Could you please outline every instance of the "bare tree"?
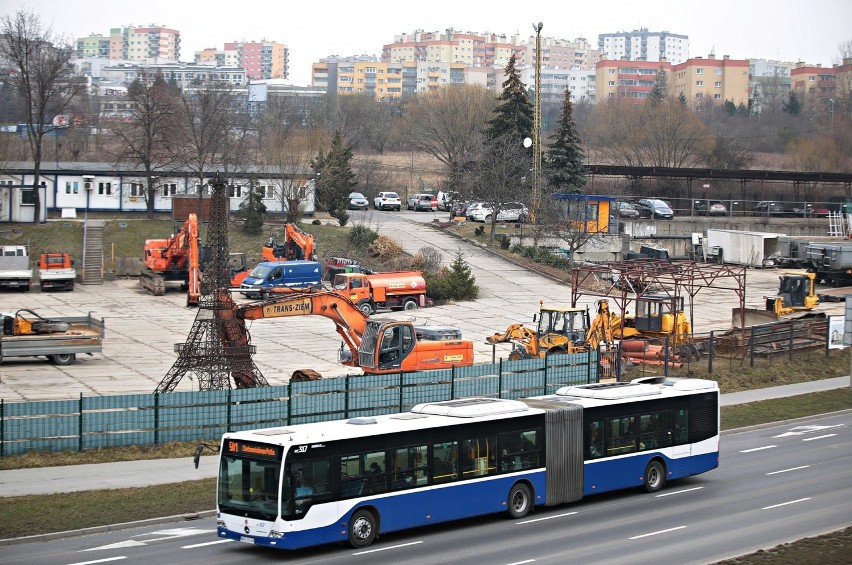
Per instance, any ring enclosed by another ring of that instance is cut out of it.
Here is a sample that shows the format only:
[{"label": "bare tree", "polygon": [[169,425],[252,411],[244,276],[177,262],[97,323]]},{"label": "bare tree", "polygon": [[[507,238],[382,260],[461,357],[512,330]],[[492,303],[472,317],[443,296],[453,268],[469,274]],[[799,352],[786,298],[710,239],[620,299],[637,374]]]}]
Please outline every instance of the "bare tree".
[{"label": "bare tree", "polygon": [[227,151],[235,121],[234,117],[237,111],[235,98],[228,84],[209,82],[183,92],[179,100],[179,113],[181,124],[177,147],[178,153],[177,158],[193,172],[198,181],[200,195],[202,194],[206,176],[213,165],[221,160]]},{"label": "bare tree", "polygon": [[279,171],[279,175],[274,179],[276,195],[280,200],[286,213],[288,223],[297,223],[303,213],[302,208],[314,189],[314,180],[296,178],[297,173],[310,170],[312,160],[319,152],[321,148],[330,142],[321,130],[295,131],[282,129],[277,131],[269,130],[264,135],[265,141],[261,150],[263,162]]},{"label": "bare tree", "polygon": [[522,186],[525,176],[529,175],[530,165],[529,153],[517,140],[507,137],[503,137],[488,141],[488,145],[483,147],[480,156],[476,161],[474,188],[474,197],[485,206],[491,209],[489,240],[494,239],[498,215],[502,205],[513,200],[520,200],[524,193]]},{"label": "bare tree", "polygon": [[[487,122],[496,103],[496,99],[483,88],[475,86],[458,85],[439,89],[413,98],[407,106],[406,119],[409,143],[415,147],[432,155],[446,166],[450,179],[461,179],[465,176],[460,173],[473,158],[481,146],[483,139],[483,126]],[[464,186],[450,186],[449,189],[465,195],[466,191]]]},{"label": "bare tree", "polygon": [[156,192],[156,178],[159,172],[168,169],[172,166],[177,155],[172,145],[177,133],[177,119],[175,113],[177,98],[176,93],[172,92],[161,73],[151,76],[142,73],[139,78],[133,81],[128,88],[128,98],[130,105],[128,110],[129,122],[119,123],[110,129],[117,143],[112,144],[118,151],[114,156],[117,161],[129,162],[142,167],[146,175],[146,188],[144,192],[148,219],[153,218]]},{"label": "bare tree", "polygon": [[50,27],[44,27],[39,17],[30,11],[20,10],[13,15],[7,15],[0,18],[0,59],[6,60],[15,70],[10,79],[25,102],[25,115],[30,152],[33,160],[33,187],[34,223],[41,222],[41,200],[39,190],[45,136],[65,124],[55,118],[64,113],[74,99],[82,90],[82,83],[74,78],[70,60],[73,53],[70,45],[54,35]]}]

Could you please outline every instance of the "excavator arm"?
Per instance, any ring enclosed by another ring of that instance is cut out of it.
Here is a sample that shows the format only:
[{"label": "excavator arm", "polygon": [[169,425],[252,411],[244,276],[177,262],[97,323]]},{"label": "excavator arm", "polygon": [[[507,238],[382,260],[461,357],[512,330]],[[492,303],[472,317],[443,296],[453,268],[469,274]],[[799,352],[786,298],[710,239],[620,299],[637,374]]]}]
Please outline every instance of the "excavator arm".
[{"label": "excavator arm", "polygon": [[315,243],[313,236],[297,227],[296,224],[290,223],[285,224],[285,238],[283,244],[276,243],[275,238],[270,238],[266,245],[262,248],[262,256],[265,261],[308,260],[316,260]]},{"label": "excavator arm", "polygon": [[486,342],[490,344],[506,343],[513,342],[517,344],[527,351],[529,355],[535,356],[539,354],[538,339],[535,331],[522,325],[524,324],[517,323],[509,326],[505,332],[498,332],[486,338]]},{"label": "excavator arm", "polygon": [[586,342],[591,348],[595,349],[599,347],[602,342],[610,346],[614,341],[613,336],[611,314],[607,300],[603,299],[597,302],[597,313],[595,317],[591,322],[587,333]]}]

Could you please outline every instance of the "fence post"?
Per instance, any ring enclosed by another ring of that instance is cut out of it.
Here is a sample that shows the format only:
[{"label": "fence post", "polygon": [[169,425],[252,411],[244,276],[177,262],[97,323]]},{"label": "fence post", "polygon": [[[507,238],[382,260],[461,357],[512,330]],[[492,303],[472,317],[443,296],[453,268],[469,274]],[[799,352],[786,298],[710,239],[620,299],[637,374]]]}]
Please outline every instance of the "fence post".
[{"label": "fence post", "polygon": [[5,456],[5,404],[4,399],[0,399],[0,457]]},{"label": "fence post", "polygon": [[623,368],[621,358],[622,360],[622,348],[622,343],[620,339],[616,345],[615,352],[615,359],[614,363],[615,369],[615,373],[614,375],[616,382],[621,382],[621,377]]},{"label": "fence post", "polygon": [[229,433],[233,431],[232,426],[232,389],[229,388],[227,394],[227,408],[226,425],[226,429]]},{"label": "fence post", "polygon": [[547,362],[549,357],[545,356],[544,361],[544,385],[542,394],[544,395],[548,394],[547,387],[548,389],[549,374],[547,369],[548,365]]},{"label": "fence post", "polygon": [[346,374],[344,382],[344,417],[349,419],[349,412],[350,390],[350,374]]},{"label": "fence post", "polygon": [[752,327],[749,340],[748,345],[750,352],[750,367],[754,368],[755,353],[754,348],[755,350],[754,343],[755,342],[754,335],[754,327]]},{"label": "fence post", "polygon": [[79,397],[78,408],[78,451],[82,452],[83,450],[83,410],[83,393],[81,392]]},{"label": "fence post", "polygon": [[664,343],[664,376],[667,377],[669,376],[670,350],[670,343],[669,334],[666,333]]},{"label": "fence post", "polygon": [[792,360],[793,356],[793,349],[794,333],[795,323],[792,319],[790,322],[790,327],[788,343],[788,360]]},{"label": "fence post", "polygon": [[159,444],[159,393],[155,391],[154,396],[154,446]]},{"label": "fence post", "polygon": [[714,331],[710,331],[709,347],[710,349],[708,357],[708,375],[713,375],[713,365],[715,350],[715,338]]},{"label": "fence post", "polygon": [[454,365],[452,366],[451,381],[451,392],[450,399],[455,399],[455,390],[456,370],[456,366]]},{"label": "fence post", "polygon": [[287,425],[291,425],[293,399],[292,394],[292,382],[288,380],[287,387],[287,400],[288,398],[287,407]]},{"label": "fence post", "polygon": [[499,361],[498,368],[498,398],[502,398],[503,381],[502,366],[503,361],[502,357]]},{"label": "fence post", "polygon": [[403,412],[403,386],[404,374],[399,372],[399,408],[398,412]]}]

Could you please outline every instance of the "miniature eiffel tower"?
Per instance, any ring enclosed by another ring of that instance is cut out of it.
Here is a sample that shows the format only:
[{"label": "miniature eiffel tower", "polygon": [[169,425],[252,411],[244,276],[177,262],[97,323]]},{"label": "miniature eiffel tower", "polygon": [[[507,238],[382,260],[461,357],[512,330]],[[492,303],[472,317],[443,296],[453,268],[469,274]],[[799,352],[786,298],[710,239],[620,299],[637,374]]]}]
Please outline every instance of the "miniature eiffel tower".
[{"label": "miniature eiffel tower", "polygon": [[203,265],[203,275],[197,316],[185,342],[174,345],[178,358],[158,386],[155,392],[169,392],[174,390],[184,375],[196,376],[200,390],[225,390],[231,388],[231,380],[236,388],[248,388],[270,386],[252,360],[256,348],[250,344],[250,336],[244,324],[235,318],[235,305],[228,289],[230,285],[228,235],[227,183],[218,175],[208,183],[212,190],[206,249]]}]

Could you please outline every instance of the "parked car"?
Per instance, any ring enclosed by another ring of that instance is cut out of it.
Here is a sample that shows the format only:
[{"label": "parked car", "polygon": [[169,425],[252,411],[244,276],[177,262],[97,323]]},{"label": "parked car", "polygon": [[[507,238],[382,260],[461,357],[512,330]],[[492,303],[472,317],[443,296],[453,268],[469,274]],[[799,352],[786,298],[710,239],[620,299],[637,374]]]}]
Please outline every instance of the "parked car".
[{"label": "parked car", "polygon": [[438,203],[436,195],[422,193],[413,195],[407,202],[407,209],[417,211],[436,211],[438,208]]},{"label": "parked car", "polygon": [[401,211],[401,202],[399,196],[396,192],[380,192],[374,199],[374,208],[377,210],[390,210]]},{"label": "parked car", "polygon": [[473,202],[468,205],[466,209],[465,214],[466,219],[470,220],[474,220],[474,215],[477,211],[484,204],[477,202]]},{"label": "parked car", "polygon": [[721,201],[713,200],[697,200],[694,204],[694,211],[696,215],[717,216],[723,216],[727,215],[727,208]]},{"label": "parked car", "polygon": [[458,198],[458,194],[456,192],[446,191],[439,191],[437,196],[438,210],[445,211],[450,211],[453,205]]},{"label": "parked car", "polygon": [[797,215],[801,215],[803,217],[814,217],[821,218],[828,217],[830,212],[828,208],[823,205],[817,205],[809,203],[802,208],[796,209]]},{"label": "parked car", "polygon": [[[529,214],[528,208],[524,204],[515,202],[511,202],[501,204],[495,221],[502,222],[525,222]],[[473,221],[490,222],[492,218],[493,211],[491,207],[482,205],[473,213]]]},{"label": "parked car", "polygon": [[787,216],[788,212],[781,203],[769,201],[760,201],[752,207],[751,214],[753,216]]},{"label": "parked car", "polygon": [[470,204],[472,203],[468,201],[463,202],[461,201],[453,201],[451,208],[451,213],[452,217],[464,217]]},{"label": "parked car", "polygon": [[641,199],[636,203],[636,207],[640,213],[640,217],[644,217],[654,219],[673,219],[673,213],[672,209],[665,201],[657,199]]},{"label": "parked car", "polygon": [[349,194],[349,202],[348,209],[353,210],[367,210],[369,207],[369,202],[363,194],[357,192],[353,192]]},{"label": "parked car", "polygon": [[640,217],[640,213],[636,206],[631,203],[623,201],[618,201],[615,206],[614,214],[621,218],[634,219]]}]

